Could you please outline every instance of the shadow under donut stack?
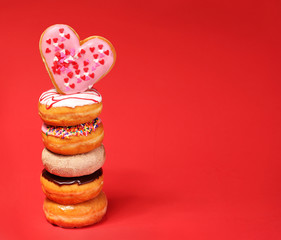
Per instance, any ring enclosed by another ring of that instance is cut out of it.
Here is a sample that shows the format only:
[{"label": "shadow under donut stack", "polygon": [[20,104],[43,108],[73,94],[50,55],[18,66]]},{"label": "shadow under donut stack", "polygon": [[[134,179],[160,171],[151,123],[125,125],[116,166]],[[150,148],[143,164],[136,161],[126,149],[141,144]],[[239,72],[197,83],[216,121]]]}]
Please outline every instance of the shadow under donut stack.
[{"label": "shadow under donut stack", "polygon": [[55,88],[42,93],[39,99],[39,114],[43,122],[41,133],[43,142],[45,146],[42,153],[42,160],[44,167],[40,179],[43,191],[46,196],[43,207],[47,220],[52,224],[67,228],[82,227],[90,225],[100,221],[107,211],[107,199],[105,194],[102,190],[103,186],[103,172],[102,167],[105,161],[105,150],[103,144],[104,133],[103,124],[99,116],[102,110],[102,98],[100,93],[92,86],[110,71],[114,64],[116,57],[115,50],[109,41],[101,37],[96,36],[80,41],[76,32],[67,25],[58,24],[50,27],[42,34],[39,45],[41,56]]}]

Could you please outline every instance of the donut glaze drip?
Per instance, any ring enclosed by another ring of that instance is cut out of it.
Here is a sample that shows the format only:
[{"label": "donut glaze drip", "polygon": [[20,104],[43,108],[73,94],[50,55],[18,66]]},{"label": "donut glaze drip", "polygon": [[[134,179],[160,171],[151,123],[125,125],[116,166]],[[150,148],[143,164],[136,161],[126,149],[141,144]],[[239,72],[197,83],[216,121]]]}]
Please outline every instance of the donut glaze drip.
[{"label": "donut glaze drip", "polygon": [[49,181],[61,186],[62,185],[69,185],[76,184],[80,185],[92,182],[102,176],[103,172],[102,167],[95,172],[89,175],[82,176],[78,177],[62,177],[49,173],[45,168],[42,172],[42,177],[43,177]]},{"label": "donut glaze drip", "polygon": [[98,128],[101,122],[101,121],[98,117],[91,122],[81,124],[74,126],[47,126],[47,125],[43,123],[42,128],[42,132],[43,132],[48,136],[52,136],[62,138],[62,139],[71,137],[76,136],[87,136],[92,132],[96,130],[96,128]]},{"label": "donut glaze drip", "polygon": [[41,94],[39,101],[40,103],[46,105],[46,109],[49,109],[53,107],[69,107],[74,108],[78,106],[90,105],[92,104],[99,103],[102,101],[102,97],[100,93],[96,90],[94,89],[90,89],[82,93],[72,94],[67,95],[59,94],[55,89],[51,89]]}]

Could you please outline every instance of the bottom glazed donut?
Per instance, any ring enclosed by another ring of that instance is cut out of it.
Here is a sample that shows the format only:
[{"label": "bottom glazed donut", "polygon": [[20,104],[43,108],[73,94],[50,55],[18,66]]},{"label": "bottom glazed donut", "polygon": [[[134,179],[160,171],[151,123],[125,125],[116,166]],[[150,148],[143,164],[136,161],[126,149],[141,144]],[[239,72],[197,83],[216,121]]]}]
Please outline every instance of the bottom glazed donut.
[{"label": "bottom glazed donut", "polygon": [[100,221],[106,213],[107,207],[107,199],[105,194],[102,191],[97,197],[92,199],[88,201],[77,204],[71,205],[62,205],[52,201],[46,198],[43,205],[43,210],[48,221],[53,224],[61,227],[68,228],[78,228],[88,226],[96,223]]}]

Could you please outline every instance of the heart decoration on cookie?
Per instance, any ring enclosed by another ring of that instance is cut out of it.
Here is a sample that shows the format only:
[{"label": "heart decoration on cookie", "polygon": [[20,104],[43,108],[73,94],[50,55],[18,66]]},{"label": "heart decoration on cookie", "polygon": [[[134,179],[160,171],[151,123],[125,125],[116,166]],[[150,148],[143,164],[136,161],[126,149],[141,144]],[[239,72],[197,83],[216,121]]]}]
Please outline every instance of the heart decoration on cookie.
[{"label": "heart decoration on cookie", "polygon": [[86,90],[91,88],[94,84],[108,73],[114,65],[116,57],[116,53],[114,48],[108,40],[102,37],[96,36],[89,37],[84,40],[80,41],[78,34],[69,26],[61,24],[57,24],[46,29],[41,36],[39,46],[41,55],[44,63],[52,81],[57,91],[63,94],[72,94],[86,91]]}]

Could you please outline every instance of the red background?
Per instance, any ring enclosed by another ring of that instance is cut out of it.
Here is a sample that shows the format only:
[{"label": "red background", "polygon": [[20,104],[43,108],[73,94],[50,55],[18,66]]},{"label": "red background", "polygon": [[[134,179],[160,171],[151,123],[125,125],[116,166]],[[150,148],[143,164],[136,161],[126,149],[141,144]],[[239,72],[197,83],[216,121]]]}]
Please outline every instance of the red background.
[{"label": "red background", "polygon": [[[281,239],[281,155],[280,140],[281,100],[280,96],[281,18],[281,2],[276,0],[252,1],[184,1],[177,0],[169,1],[96,1],[92,0],[76,1],[1,1],[0,17],[1,37],[1,92],[0,96],[1,153],[0,239],[179,239]],[[104,108],[101,117],[104,123],[106,136],[104,142],[107,152],[107,160],[105,166],[105,191],[109,200],[108,214],[100,224],[82,229],[62,229],[48,224],[41,209],[44,197],[39,180],[42,165],[40,157],[43,146],[40,136],[41,121],[36,113],[39,94],[53,87],[39,55],[38,44],[41,33],[49,26],[56,23],[64,23],[73,27],[83,39],[92,35],[100,35],[110,39],[117,51],[117,62],[111,73],[95,86],[103,94]]]}]

